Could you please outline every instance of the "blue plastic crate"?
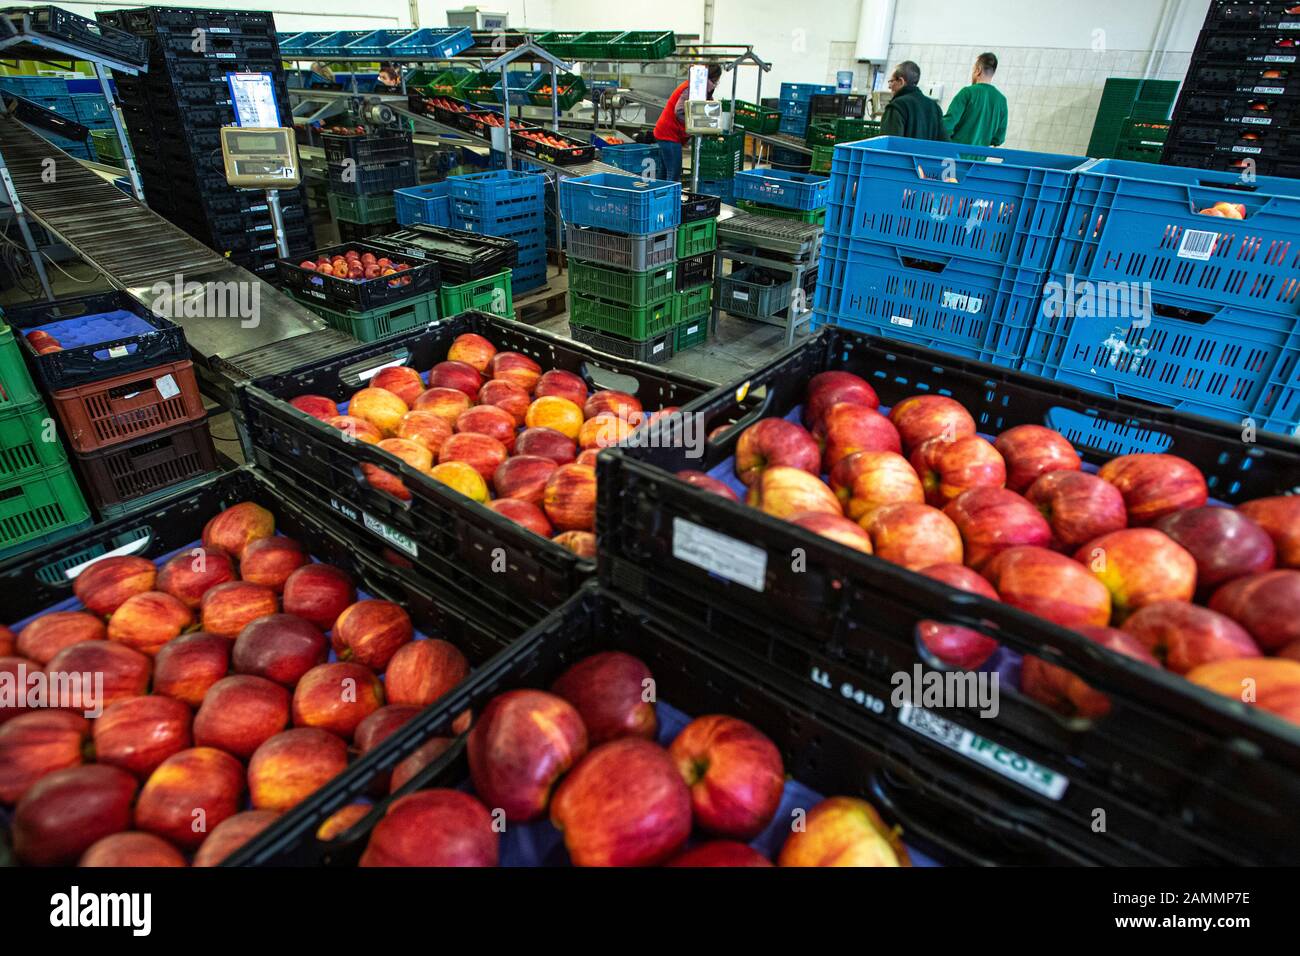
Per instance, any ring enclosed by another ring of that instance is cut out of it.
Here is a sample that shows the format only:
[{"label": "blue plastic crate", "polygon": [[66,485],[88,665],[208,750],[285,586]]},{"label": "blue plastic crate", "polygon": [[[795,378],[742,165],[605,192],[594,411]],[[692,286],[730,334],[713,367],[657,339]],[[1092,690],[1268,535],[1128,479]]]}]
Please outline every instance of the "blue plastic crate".
[{"label": "blue plastic crate", "polygon": [[810,104],[808,101],[782,100],[779,107],[780,114],[784,116],[808,117],[810,109]]},{"label": "blue plastic crate", "polygon": [[478,203],[452,197],[450,215],[453,228],[493,235],[512,237],[534,231],[540,234],[544,227],[543,205],[540,199],[517,200],[509,204]]},{"label": "blue plastic crate", "polygon": [[68,95],[67,79],[60,77],[47,77],[14,75],[12,76],[0,76],[0,89],[6,90],[28,98],[34,98],[64,96]]},{"label": "blue plastic crate", "polygon": [[347,55],[352,56],[374,56],[378,58],[383,57],[391,45],[411,33],[410,29],[381,29],[373,31],[346,45]]},{"label": "blue plastic crate", "polygon": [[454,56],[474,45],[474,41],[471,31],[467,28],[421,28],[408,34],[390,45],[389,52],[403,56],[431,56],[441,58]]},{"label": "blue plastic crate", "polygon": [[908,254],[892,245],[864,239],[827,238],[822,242],[815,301],[818,322],[840,325],[1011,368],[1019,367],[1037,314],[1047,273],[1013,266],[973,261],[963,257]]},{"label": "blue plastic crate", "polygon": [[338,31],[305,31],[288,35],[286,38],[278,40],[279,51],[284,55],[301,53],[311,46],[320,41],[333,36]]},{"label": "blue plastic crate", "polygon": [[778,132],[801,137],[806,134],[809,119],[805,116],[789,116],[783,115],[779,121]]},{"label": "blue plastic crate", "polygon": [[559,185],[560,208],[563,219],[571,225],[588,226],[628,234],[650,234],[680,225],[681,205],[681,183],[656,180],[645,180],[634,176],[610,173],[598,173],[580,177],[562,179]]},{"label": "blue plastic crate", "polygon": [[1021,369],[1105,395],[1135,398],[1218,419],[1242,424],[1249,418],[1261,429],[1294,436],[1300,428],[1300,330],[1293,316],[1232,305],[1193,309],[1147,288],[1138,276],[1126,281],[1095,280],[1054,273],[1046,286]]},{"label": "blue plastic crate", "polygon": [[696,191],[708,195],[718,196],[723,202],[730,203],[734,201],[734,179],[720,180],[702,180],[698,182]]},{"label": "blue plastic crate", "polygon": [[782,83],[780,89],[780,100],[785,101],[808,101],[814,95],[835,93],[837,88],[833,85],[802,83]]},{"label": "blue plastic crate", "polygon": [[826,205],[829,192],[829,181],[824,175],[765,168],[737,172],[735,178],[735,199],[744,200],[796,210],[804,211],[816,209]]},{"label": "blue plastic crate", "polygon": [[446,227],[450,227],[451,208],[450,203],[450,184],[446,181],[394,190],[396,219],[400,225],[423,224]]},{"label": "blue plastic crate", "polygon": [[329,56],[348,57],[354,55],[347,49],[349,45],[371,34],[374,30],[342,30],[330,33],[306,46],[302,52],[312,57]]},{"label": "blue plastic crate", "polygon": [[[1247,185],[1234,173],[1106,159],[1096,161],[1078,175],[1052,268],[1056,272],[1099,281],[1149,282],[1156,299],[1202,311],[1228,306],[1296,317],[1300,309],[1300,180],[1259,176]],[[1234,220],[1197,214],[1221,201],[1245,206],[1246,219]]]},{"label": "blue plastic crate", "polygon": [[507,72],[506,79],[508,86],[508,97],[502,96],[501,81],[497,81],[492,88],[493,97],[496,102],[507,102],[513,105],[532,105],[532,100],[526,89],[537,81],[538,74],[531,71],[516,71]]},{"label": "blue plastic crate", "polygon": [[620,169],[640,175],[647,174],[652,178],[658,178],[658,167],[661,160],[661,154],[657,145],[651,144],[627,143],[605,146],[600,149],[600,161]]},{"label": "blue plastic crate", "polygon": [[973,259],[1045,270],[1050,269],[1063,220],[1079,171],[1092,161],[1078,157],[925,141],[896,137],[880,137],[837,146],[834,152],[825,232],[837,236],[870,235],[906,248],[927,252],[957,254]]},{"label": "blue plastic crate", "polygon": [[499,201],[536,198],[541,200],[545,186],[545,177],[538,173],[513,170],[495,170],[487,172],[448,177],[451,198],[478,201]]},{"label": "blue plastic crate", "polygon": [[84,125],[89,125],[94,121],[108,118],[108,104],[102,95],[95,95],[72,95],[72,102],[75,118]]}]

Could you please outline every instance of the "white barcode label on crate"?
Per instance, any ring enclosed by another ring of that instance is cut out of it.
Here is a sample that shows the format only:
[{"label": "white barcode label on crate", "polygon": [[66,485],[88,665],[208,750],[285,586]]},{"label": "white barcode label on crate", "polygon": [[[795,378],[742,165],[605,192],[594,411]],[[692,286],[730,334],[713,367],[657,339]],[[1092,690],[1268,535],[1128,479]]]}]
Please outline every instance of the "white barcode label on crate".
[{"label": "white barcode label on crate", "polygon": [[125,345],[119,345],[108,348],[108,357],[114,359],[126,357],[129,353],[129,348]]},{"label": "white barcode label on crate", "polygon": [[1285,87],[1260,87],[1256,86],[1253,91],[1255,94],[1266,95],[1285,95]]},{"label": "white barcode label on crate", "polygon": [[748,302],[749,298],[749,293],[741,290],[733,290],[733,298],[742,301]]},{"label": "white barcode label on crate", "polygon": [[890,320],[891,324],[910,328],[915,324],[913,319],[906,317],[894,315]]},{"label": "white barcode label on crate", "polygon": [[172,374],[167,374],[160,378],[155,380],[155,385],[161,397],[165,400],[172,398],[180,394],[181,391]]},{"label": "white barcode label on crate", "polygon": [[699,328],[699,325],[694,325],[687,328],[686,333],[687,335],[691,335],[697,332]]},{"label": "white barcode label on crate", "polygon": [[1263,62],[1274,63],[1295,63],[1298,58],[1294,55],[1268,55],[1263,58]]},{"label": "white barcode label on crate", "polygon": [[419,548],[415,541],[369,514],[363,511],[362,515],[363,523],[368,530],[390,544],[400,549],[413,558],[419,556]]},{"label": "white barcode label on crate", "polygon": [[652,349],[652,354],[657,354],[664,349],[667,341],[656,344]]},{"label": "white barcode label on crate", "polygon": [[983,298],[962,293],[956,293],[949,291],[944,291],[942,297],[942,307],[972,314],[979,314],[982,310]]},{"label": "white barcode label on crate", "polygon": [[1232,151],[1236,153],[1249,154],[1262,154],[1262,148],[1260,147],[1234,146]]},{"label": "white barcode label on crate", "polygon": [[1178,257],[1205,261],[1211,259],[1220,233],[1210,231],[1186,230],[1177,253]]},{"label": "white barcode label on crate", "polygon": [[384,369],[405,364],[405,359],[395,359],[372,368],[358,373],[358,379],[363,382],[368,381]]},{"label": "white barcode label on crate", "polygon": [[764,591],[767,554],[764,550],[676,516],[673,522],[673,556],[678,559],[758,592]]},{"label": "white barcode label on crate", "polygon": [[1272,118],[1266,117],[1243,117],[1241,122],[1245,124],[1265,126],[1272,125]]},{"label": "white barcode label on crate", "polygon": [[1028,789],[1054,800],[1061,800],[1069,784],[1068,778],[1023,756],[931,712],[904,702],[899,710],[899,721],[901,725],[940,744]]}]

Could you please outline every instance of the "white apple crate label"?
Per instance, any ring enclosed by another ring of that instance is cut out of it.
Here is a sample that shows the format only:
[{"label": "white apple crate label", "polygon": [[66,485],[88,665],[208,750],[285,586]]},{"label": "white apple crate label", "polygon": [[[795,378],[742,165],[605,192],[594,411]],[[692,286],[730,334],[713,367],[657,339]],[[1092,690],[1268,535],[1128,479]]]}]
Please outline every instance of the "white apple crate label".
[{"label": "white apple crate label", "polygon": [[1285,88],[1281,87],[1256,87],[1252,90],[1255,94],[1270,95],[1285,95]]},{"label": "white apple crate label", "polygon": [[1292,63],[1296,62],[1297,58],[1295,55],[1268,55],[1264,57],[1264,62],[1275,63]]},{"label": "white apple crate label", "polygon": [[363,511],[361,514],[363,522],[366,528],[386,542],[402,550],[411,557],[415,558],[419,556],[419,549],[417,544],[407,536],[397,531],[378,519]]},{"label": "white apple crate label", "polygon": [[765,550],[703,527],[676,516],[673,523],[673,557],[726,579],[761,593],[764,589],[767,555]]},{"label": "white apple crate label", "polygon": [[1234,146],[1232,151],[1235,153],[1254,154],[1262,154],[1262,147]]},{"label": "white apple crate label", "polygon": [[909,328],[913,327],[914,323],[913,319],[906,317],[894,315],[890,320],[891,324],[897,325]]},{"label": "white apple crate label", "polygon": [[172,398],[180,394],[180,389],[171,374],[167,374],[161,378],[155,380],[155,385],[161,397],[165,400]]},{"label": "white apple crate label", "polygon": [[1061,800],[1069,784],[1067,778],[994,742],[924,709],[905,702],[899,709],[899,724],[942,745],[966,758],[987,768],[1028,789],[1054,800]]},{"label": "white apple crate label", "polygon": [[667,343],[666,342],[661,342],[655,345],[652,350],[652,354],[657,354],[664,349]]},{"label": "white apple crate label", "polygon": [[689,335],[693,334],[699,330],[699,324],[687,327],[686,334]]},{"label": "white apple crate label", "polygon": [[749,301],[749,293],[741,290],[733,290],[733,298],[742,301]]},{"label": "white apple crate label", "polygon": [[1272,125],[1272,118],[1262,117],[1243,117],[1240,122],[1253,125]]},{"label": "white apple crate label", "polygon": [[1219,232],[1209,231],[1186,230],[1177,253],[1177,257],[1208,261],[1212,256],[1219,236]]}]

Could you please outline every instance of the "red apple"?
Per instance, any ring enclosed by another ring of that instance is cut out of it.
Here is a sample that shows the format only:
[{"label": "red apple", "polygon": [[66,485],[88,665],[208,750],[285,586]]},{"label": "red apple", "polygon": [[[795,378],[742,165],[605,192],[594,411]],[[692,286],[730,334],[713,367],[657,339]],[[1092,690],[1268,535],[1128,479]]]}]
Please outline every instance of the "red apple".
[{"label": "red apple", "polygon": [[1000,455],[990,443],[978,436],[966,436],[953,441],[937,438],[927,440],[913,450],[909,460],[921,480],[926,493],[927,503],[937,507],[943,507],[963,492],[975,488],[1002,488],[1005,483],[1005,465]]},{"label": "red apple", "polygon": [[482,386],[478,399],[481,405],[498,407],[510,414],[517,426],[523,426],[531,400],[527,391],[515,384],[500,380],[490,380]]},{"label": "red apple", "polygon": [[930,439],[941,438],[951,443],[976,434],[975,423],[969,412],[958,402],[948,397],[937,395],[920,395],[907,398],[894,405],[888,417],[898,430],[904,449],[910,451]]},{"label": "red apple", "polygon": [[461,391],[472,401],[477,399],[483,378],[479,371],[467,363],[458,361],[444,361],[433,366],[429,374],[429,388],[451,388]]},{"label": "red apple", "polygon": [[419,373],[409,366],[389,366],[382,369],[371,378],[369,383],[371,387],[384,389],[398,396],[409,407],[426,389]]},{"label": "red apple", "polygon": [[434,702],[460,683],[469,673],[469,660],[453,645],[441,639],[426,639],[405,644],[394,654],[385,671],[385,693],[390,704],[418,706],[422,707]]},{"label": "red apple", "polygon": [[332,662],[319,665],[304,675],[295,688],[292,701],[293,725],[317,727],[331,732],[350,740],[358,724],[368,715],[383,705],[384,701],[382,686],[374,673],[363,665],[351,662]]},{"label": "red apple", "polygon": [[327,424],[343,433],[346,441],[357,441],[367,444],[376,444],[383,439],[384,435],[379,429],[368,421],[354,416],[346,415],[340,415],[328,420]]},{"label": "red apple", "polygon": [[874,409],[859,405],[840,403],[826,408],[818,422],[814,435],[823,450],[820,469],[828,473],[842,460],[856,453],[873,451],[897,453],[901,451],[901,440],[896,428],[889,420]]},{"label": "red apple", "polygon": [[103,557],[80,572],[73,584],[74,594],[89,611],[104,617],[111,615],[128,598],[136,594],[154,590],[157,570],[153,563],[142,558],[133,556]]},{"label": "red apple", "polygon": [[501,441],[488,435],[474,432],[458,432],[445,441],[439,452],[439,463],[462,462],[474,468],[485,481],[491,480],[493,473],[508,457],[509,451]]},{"label": "red apple", "polygon": [[814,476],[819,475],[821,454],[816,442],[808,432],[798,425],[779,418],[765,418],[744,430],[738,439],[735,450],[735,469],[737,477],[747,486],[753,486],[768,467],[783,466],[802,470]]},{"label": "red apple", "polygon": [[685,867],[699,868],[708,867],[772,867],[773,863],[746,844],[735,841],[715,840],[700,845],[677,856],[663,865],[674,868]]},{"label": "red apple", "polygon": [[736,502],[740,501],[739,497],[730,487],[720,480],[716,479],[701,471],[688,469],[676,472],[676,477],[693,486]]},{"label": "red apple", "polygon": [[152,773],[141,790],[135,809],[135,827],[162,837],[183,850],[196,850],[211,830],[238,811],[245,784],[244,770],[238,760],[224,751],[208,747],[195,747],[170,756]]},{"label": "red apple", "polygon": [[266,740],[282,731],[289,723],[290,700],[288,691],[283,687],[264,678],[248,675],[233,675],[222,679],[212,686],[194,718],[193,732],[195,743],[201,747],[216,747],[246,760]]},{"label": "red apple", "polygon": [[399,423],[409,409],[407,403],[399,396],[385,389],[371,386],[354,393],[349,400],[348,415],[367,421],[378,430],[382,437],[393,437]]},{"label": "red apple", "polygon": [[[1110,699],[1065,668],[1050,664],[1032,655],[1026,655],[1022,661],[1021,689],[1027,696],[1064,715],[1096,719],[1106,716],[1111,710]],[[1083,636],[1109,650],[1159,668],[1159,661],[1133,635],[1108,627],[1087,626],[1074,628]]]},{"label": "red apple", "polygon": [[178,636],[193,624],[194,615],[186,604],[169,594],[159,591],[136,594],[122,604],[109,620],[107,635],[109,640],[153,656],[164,645]]},{"label": "red apple", "polygon": [[447,461],[434,466],[429,473],[429,477],[437,483],[452,489],[473,501],[484,503],[488,501],[489,495],[487,482],[475,467],[463,461]]},{"label": "red apple", "polygon": [[300,727],[278,733],[265,740],[251,756],[248,772],[248,784],[252,805],[257,809],[280,811],[290,810],[348,768],[347,746],[341,738],[320,728]]},{"label": "red apple", "polygon": [[555,532],[543,510],[531,502],[518,499],[503,498],[486,504],[489,509],[528,530],[545,538],[549,538]]},{"label": "red apple", "polygon": [[490,377],[494,380],[506,381],[519,387],[531,394],[542,373],[540,366],[531,358],[519,352],[506,351],[497,353],[492,359],[490,365]]},{"label": "red apple", "polygon": [[544,396],[533,401],[525,414],[525,425],[529,428],[547,428],[559,432],[575,442],[579,439],[584,421],[582,409],[567,399],[556,396]]},{"label": "red apple", "polygon": [[721,714],[695,718],[673,741],[669,753],[690,790],[694,821],[702,828],[718,835],[747,840],[753,839],[772,821],[780,802],[784,787],[784,766],[779,752],[771,740],[750,724]]},{"label": "red apple", "polygon": [[1013,491],[1023,494],[1041,475],[1057,471],[1079,471],[1082,463],[1072,445],[1059,433],[1043,426],[1027,424],[1013,427],[1001,433],[993,444],[1006,463],[1007,473],[1006,486]]},{"label": "red apple", "polygon": [[862,799],[840,796],[823,800],[808,811],[803,828],[794,830],[784,843],[778,857],[778,865],[782,867],[904,867],[912,865],[897,829],[888,827],[871,804]]},{"label": "red apple", "polygon": [[1246,502],[1238,507],[1239,511],[1266,531],[1274,541],[1278,566],[1285,568],[1300,568],[1300,496],[1276,496]]},{"label": "red apple", "polygon": [[246,546],[254,540],[272,535],[275,529],[275,517],[266,509],[252,502],[242,502],[231,506],[208,520],[202,534],[202,543],[204,548],[210,551],[223,551],[241,560]]},{"label": "red apple", "polygon": [[535,386],[533,392],[535,397],[555,396],[567,399],[582,409],[588,397],[588,388],[586,382],[579,376],[569,371],[555,369],[542,373]]},{"label": "red apple", "polygon": [[331,637],[333,646],[340,660],[351,660],[382,672],[399,648],[413,639],[414,630],[410,617],[400,605],[388,601],[369,599],[359,601],[345,609],[336,621]]},{"label": "red apple", "polygon": [[584,418],[591,418],[603,413],[612,413],[625,420],[638,425],[644,417],[643,404],[638,398],[622,390],[597,390],[581,405]]},{"label": "red apple", "polygon": [[1213,595],[1209,604],[1210,608],[1232,619],[1246,629],[1266,653],[1277,651],[1300,638],[1300,570],[1285,569],[1266,572],[1236,579],[1218,589]]},{"label": "red apple", "polygon": [[817,477],[800,468],[781,465],[773,465],[763,469],[758,478],[750,488],[746,498],[747,503],[774,517],[788,520],[796,515],[812,512],[819,512],[839,516],[843,514],[838,500],[830,488]]},{"label": "red apple", "polygon": [[443,387],[435,387],[427,390],[418,397],[411,407],[411,411],[428,411],[443,419],[449,425],[454,425],[457,418],[471,406],[471,398],[459,389]]},{"label": "red apple", "polygon": [[56,611],[41,615],[26,625],[19,634],[10,652],[16,650],[18,654],[44,665],[64,648],[85,641],[106,639],[107,631],[102,620],[91,614],[81,611]]},{"label": "red apple", "polygon": [[560,783],[551,805],[551,822],[561,831],[572,862],[579,866],[653,866],[674,856],[691,832],[692,796],[667,751],[652,742],[638,738],[621,738],[596,747]]},{"label": "red apple", "polygon": [[850,548],[868,554],[872,553],[870,536],[858,525],[844,517],[821,512],[795,514],[788,519],[791,523]]},{"label": "red apple", "polygon": [[595,560],[597,553],[597,539],[593,532],[581,531],[567,531],[554,536],[552,540],[579,557],[584,559]]},{"label": "red apple", "polygon": [[351,579],[345,572],[331,565],[320,563],[311,563],[293,572],[286,580],[283,592],[283,608],[285,612],[304,618],[324,631],[332,629],[339,614],[356,600],[356,591]]},{"label": "red apple", "polygon": [[870,384],[855,374],[842,371],[826,371],[813,376],[806,389],[803,411],[803,422],[810,429],[816,428],[826,410],[838,403],[847,403],[877,410],[880,398]]},{"label": "red apple", "polygon": [[924,490],[914,469],[900,454],[887,451],[859,451],[840,459],[832,469],[830,475],[830,485],[851,520],[862,522],[877,508],[888,504],[924,502]]},{"label": "red apple", "polygon": [[289,404],[296,409],[312,417],[323,421],[327,421],[339,415],[337,403],[325,396],[308,394],[296,397],[290,400]]},{"label": "red apple", "polygon": [[1175,673],[1184,674],[1201,664],[1216,660],[1257,656],[1261,653],[1255,642],[1245,630],[1228,617],[1203,607],[1179,601],[1166,601],[1147,605],[1131,615],[1125,622],[1122,629],[1136,638],[1166,667]]},{"label": "red apple", "polygon": [[129,829],[131,822],[131,805],[137,790],[136,779],[122,770],[101,763],[62,769],[45,776],[30,787],[18,803],[12,819],[12,846],[19,860],[28,865],[49,866],[68,866],[76,862],[83,853],[102,838]]},{"label": "red apple", "polygon": [[943,512],[924,504],[898,503],[874,508],[863,520],[862,525],[871,538],[873,553],[880,558],[913,570],[941,563],[961,563],[963,554],[961,536],[957,527]]},{"label": "red apple", "polygon": [[1159,519],[1153,526],[1167,535],[1191,554],[1197,565],[1197,588],[1205,594],[1235,578],[1271,570],[1275,563],[1275,546],[1272,538],[1260,527],[1239,511],[1224,507],[1204,506],[1174,512]]},{"label": "red apple", "polygon": [[[278,595],[271,588],[243,581],[235,581],[213,587],[206,592],[201,602],[202,630],[221,635],[233,640],[247,624],[261,617],[276,613],[279,609]],[[291,580],[300,572],[296,572],[287,580]]]},{"label": "red apple", "polygon": [[1120,624],[1137,609],[1158,601],[1191,601],[1196,589],[1196,560],[1183,548],[1160,531],[1149,528],[1129,528],[1107,534],[1084,545],[1076,552],[1075,559],[1086,567],[1110,591],[1115,624]]},{"label": "red apple", "polygon": [[515,445],[515,454],[549,458],[558,465],[568,464],[574,461],[577,453],[576,441],[551,428],[534,427],[525,429],[518,434]]},{"label": "red apple", "polygon": [[578,711],[564,699],[544,691],[522,689],[505,692],[492,699],[470,731],[467,746],[470,771],[476,793],[490,806],[503,810],[507,820],[521,822],[534,819],[544,814],[556,781],[580,760],[587,750],[587,734]]},{"label": "red apple", "polygon": [[1128,519],[1123,497],[1117,488],[1094,475],[1082,472],[1063,470],[1043,474],[1025,492],[1027,500],[1043,514],[1052,530],[1054,547],[1065,550],[1072,550],[1097,537],[1127,527]]},{"label": "red apple", "polygon": [[[157,574],[156,589],[181,601],[188,609],[195,610],[199,608],[204,593],[214,586],[236,580],[234,563],[225,551],[200,548],[181,552],[164,564]],[[248,546],[262,541],[275,539],[257,539]]]},{"label": "red apple", "polygon": [[406,414],[398,424],[395,434],[396,438],[415,443],[426,449],[432,457],[438,454],[443,444],[453,434],[453,427],[437,413],[428,410],[414,409]]},{"label": "red apple", "polygon": [[364,755],[368,753],[421,712],[421,707],[405,705],[387,704],[368,715],[358,725],[353,736],[353,745],[358,754]]},{"label": "red apple", "polygon": [[549,477],[543,493],[543,509],[555,528],[562,531],[572,530],[585,531],[594,531],[597,480],[594,468],[574,463],[561,466]]},{"label": "red apple", "polygon": [[551,686],[552,692],[566,700],[576,708],[586,728],[590,744],[594,746],[625,736],[655,739],[657,723],[653,694],[653,678],[647,666],[638,658],[620,651],[606,651],[584,658],[569,667]]},{"label": "red apple", "polygon": [[166,758],[191,746],[191,710],[182,701],[161,695],[149,695],[121,700],[106,709],[101,717],[94,722],[93,735],[96,758],[98,762],[118,767],[144,781]]},{"label": "red apple", "polygon": [[[0,674],[18,690],[27,686],[29,682],[29,675],[39,674],[43,670],[39,662],[26,658],[14,656],[0,657]],[[0,703],[0,725],[27,711],[24,701],[17,700],[12,703]]]},{"label": "red apple", "polygon": [[962,537],[966,564],[978,571],[1000,551],[1011,547],[1025,545],[1045,548],[1051,541],[1051,529],[1041,513],[1022,496],[1004,488],[980,487],[965,491],[950,502],[943,511],[956,525]]},{"label": "red apple", "polygon": [[1235,700],[1250,704],[1300,725],[1300,661],[1263,658],[1257,658],[1216,661],[1202,665],[1186,675],[1189,681]]},{"label": "red apple", "polygon": [[110,867],[116,868],[137,867],[186,867],[187,863],[179,851],[165,840],[152,834],[133,831],[112,834],[99,840],[86,850],[77,865],[81,867],[93,868]]},{"label": "red apple", "polygon": [[193,867],[216,867],[277,820],[279,815],[276,811],[254,809],[237,813],[218,824],[204,840],[194,857]]},{"label": "red apple", "polygon": [[287,579],[294,571],[308,563],[308,558],[301,544],[283,534],[254,541],[246,549],[239,567],[240,577],[245,581],[270,588],[277,593],[282,593]]},{"label": "red apple", "polygon": [[92,724],[84,717],[67,711],[49,710],[33,710],[14,717],[0,726],[0,804],[14,805],[40,779],[56,771],[80,765],[83,761],[83,749]]},{"label": "red apple", "polygon": [[447,360],[468,364],[481,373],[486,374],[497,352],[495,346],[483,336],[473,333],[463,333],[454,340],[447,353]]},{"label": "red apple", "polygon": [[265,616],[250,623],[241,631],[233,646],[232,653],[233,668],[237,673],[251,675],[270,680],[291,690],[306,672],[328,659],[329,643],[316,625],[296,615],[280,613]]},{"label": "red apple", "polygon": [[[947,624],[936,620],[923,620],[917,624],[918,637],[927,649],[944,664],[964,670],[974,670],[984,665],[999,648],[998,642],[978,631],[958,625]],[[921,574],[959,590],[978,595],[992,601],[1000,601],[997,593],[985,578],[969,567],[951,563],[933,565],[919,570]]]},{"label": "red apple", "polygon": [[1082,565],[1066,556],[1044,548],[1027,546],[1011,548],[1000,553],[984,568],[984,574],[1004,602],[1063,626],[1076,629],[1083,626],[1106,626],[1112,614],[1112,593]]},{"label": "red apple", "polygon": [[499,838],[487,808],[472,796],[456,790],[432,789],[410,794],[395,801],[373,830],[360,861],[361,867],[492,867],[497,865]]},{"label": "red apple", "polygon": [[1130,523],[1135,526],[1146,526],[1171,513],[1204,505],[1208,497],[1208,488],[1203,474],[1187,460],[1172,455],[1143,453],[1123,456],[1109,461],[1098,470],[1098,477],[1117,486],[1124,498]]},{"label": "red apple", "polygon": [[513,448],[516,434],[516,423],[514,417],[507,411],[494,405],[478,405],[470,408],[460,415],[455,424],[455,430],[459,433],[471,433],[485,435],[495,439],[503,445],[508,452]]},{"label": "red apple", "polygon": [[426,741],[395,765],[392,772],[389,790],[390,794],[398,791],[427,767],[434,763],[456,741],[452,737],[435,737]]},{"label": "red apple", "polygon": [[[613,413],[605,412],[587,419],[579,429],[578,444],[584,451],[579,457],[580,461],[590,453],[593,457],[601,448],[615,447],[624,443],[637,427]],[[594,456],[590,463],[594,464]]]},{"label": "red apple", "polygon": [[600,449],[599,447],[584,448],[575,459],[576,464],[582,465],[593,468],[597,466]]},{"label": "red apple", "polygon": [[0,624],[0,658],[13,656],[15,652],[17,639],[13,631],[8,627]]},{"label": "red apple", "polygon": [[[49,661],[45,669],[48,675],[78,675],[93,674],[97,683],[102,673],[102,692],[96,702],[100,708],[106,709],[121,699],[145,694],[149,685],[152,667],[150,658],[141,652],[111,641],[87,641],[65,648]],[[64,709],[81,710],[86,708],[75,705]],[[83,689],[83,704],[88,703]]]},{"label": "red apple", "polygon": [[232,643],[226,637],[205,632],[194,632],[179,637],[165,645],[158,652],[154,660],[153,693],[177,699],[196,709],[200,705],[209,688],[228,673]]},{"label": "red apple", "polygon": [[557,465],[552,459],[536,455],[516,455],[509,458],[498,467],[492,477],[494,490],[499,498],[521,500],[539,507],[542,503],[546,484]]}]

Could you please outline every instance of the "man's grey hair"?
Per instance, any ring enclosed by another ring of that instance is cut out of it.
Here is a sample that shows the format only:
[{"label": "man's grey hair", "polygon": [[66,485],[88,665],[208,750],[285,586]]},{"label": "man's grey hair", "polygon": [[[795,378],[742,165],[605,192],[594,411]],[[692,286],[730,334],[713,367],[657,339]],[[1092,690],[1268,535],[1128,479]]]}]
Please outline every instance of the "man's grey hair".
[{"label": "man's grey hair", "polygon": [[909,60],[899,63],[894,70],[894,76],[900,78],[907,85],[918,85],[921,77],[921,71],[919,66],[914,62]]}]

